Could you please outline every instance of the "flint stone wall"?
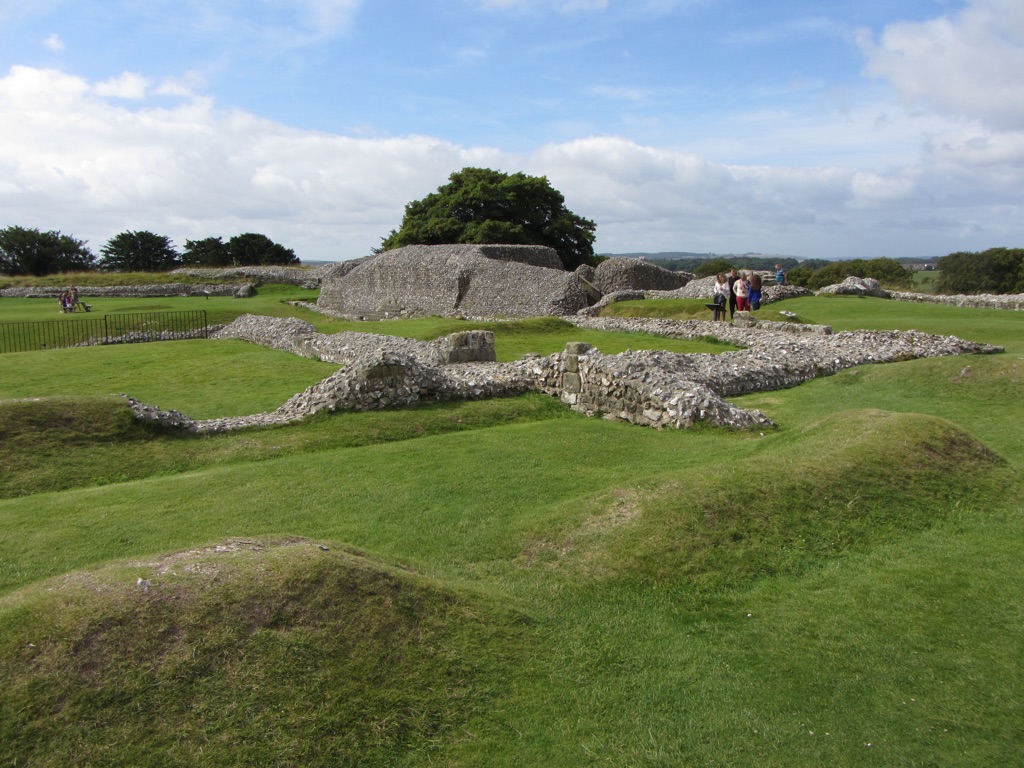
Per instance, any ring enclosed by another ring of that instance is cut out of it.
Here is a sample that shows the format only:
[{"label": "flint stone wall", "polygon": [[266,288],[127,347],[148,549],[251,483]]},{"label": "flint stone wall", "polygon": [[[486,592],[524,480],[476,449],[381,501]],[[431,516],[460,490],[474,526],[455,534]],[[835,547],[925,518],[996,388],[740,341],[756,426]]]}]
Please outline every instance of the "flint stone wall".
[{"label": "flint stone wall", "polygon": [[336,313],[365,317],[444,315],[527,317],[572,314],[587,304],[586,292],[578,276],[563,270],[556,251],[540,246],[498,245],[416,245],[385,252],[351,269],[341,267],[328,271],[323,280],[317,307]]},{"label": "flint stone wall", "polygon": [[596,268],[593,282],[602,294],[628,290],[674,290],[684,287],[693,277],[691,273],[672,271],[642,259],[612,257],[601,262]]},{"label": "flint stone wall", "polygon": [[453,362],[450,350],[493,349],[493,337],[482,331],[454,335],[438,343],[369,334],[317,334],[308,324],[292,319],[246,316],[222,331],[218,337],[242,338],[307,355],[343,362],[341,369],[291,399],[274,412],[246,417],[198,421],[129,399],[136,416],[200,432],[295,422],[323,410],[363,410],[407,405],[416,402],[510,396],[533,390],[557,397],[578,412],[647,426],[685,428],[701,421],[734,428],[770,427],[773,423],[760,412],[738,409],[724,399],[753,392],[786,388],[860,364],[890,362],[923,357],[1001,352],[1001,348],[918,332],[864,331],[841,333],[792,333],[787,323],[762,324],[750,329],[712,322],[575,317],[572,322],[582,328],[647,332],[674,338],[716,337],[744,348],[731,353],[686,355],[654,350],[605,355],[583,343],[571,343],[562,352],[545,357],[531,356],[509,364],[490,361]]},{"label": "flint stone wall", "polygon": [[426,365],[434,366],[462,362],[495,361],[494,336],[491,331],[471,331],[459,332],[440,339],[426,342],[403,337],[353,332],[330,334],[320,334],[312,324],[297,318],[279,318],[246,314],[240,317],[210,336],[219,339],[234,338],[313,359],[347,365],[383,350],[403,355]]},{"label": "flint stone wall", "polygon": [[313,269],[282,266],[245,266],[214,268],[198,267],[185,267],[172,270],[170,274],[178,274],[214,280],[234,280],[243,279],[259,283],[293,284],[304,288],[315,289],[320,287],[322,277],[332,265],[324,265]]},{"label": "flint stone wall", "polygon": [[[595,303],[579,311],[578,315],[588,317],[597,317],[603,308],[616,302],[649,299],[703,299],[710,302],[713,292],[715,276],[690,280],[681,288],[673,290],[620,290],[605,294]],[[761,305],[792,298],[815,295],[811,290],[794,285],[785,285],[779,286],[773,283],[764,282]]]},{"label": "flint stone wall", "polygon": [[[124,286],[78,286],[79,298],[128,297],[211,296],[232,296],[238,298],[246,298],[252,295],[254,283],[216,284],[200,284],[167,283],[163,284]],[[66,287],[49,287],[9,288],[0,290],[0,297],[21,298],[47,298],[58,299]]]}]

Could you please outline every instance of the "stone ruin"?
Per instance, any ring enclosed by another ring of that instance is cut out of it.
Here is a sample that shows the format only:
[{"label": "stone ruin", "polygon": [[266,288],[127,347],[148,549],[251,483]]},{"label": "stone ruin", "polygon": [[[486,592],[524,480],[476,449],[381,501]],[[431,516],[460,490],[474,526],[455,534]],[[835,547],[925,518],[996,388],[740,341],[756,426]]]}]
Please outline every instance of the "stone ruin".
[{"label": "stone ruin", "polygon": [[578,275],[564,270],[556,251],[544,246],[507,245],[415,245],[384,252],[362,261],[354,267],[342,264],[324,274],[317,308],[331,313],[367,318],[442,315],[525,317],[574,314],[588,304],[586,288]]},{"label": "stone ruin", "polygon": [[624,290],[676,290],[693,278],[689,273],[675,272],[639,259],[615,257],[604,260],[595,268],[585,264],[573,273],[566,272],[555,250],[544,246],[502,245],[417,245],[393,250],[353,262],[342,263],[323,275],[318,309],[335,314],[360,317],[384,317],[432,315],[486,317],[526,317],[575,314],[598,301],[607,293]]},{"label": "stone ruin", "polygon": [[650,333],[673,338],[717,338],[742,348],[738,351],[719,354],[681,354],[662,351],[632,351],[606,356],[585,343],[570,343],[562,352],[544,357],[534,355],[509,363],[494,362],[493,333],[475,330],[428,342],[362,333],[319,334],[312,325],[294,318],[274,318],[246,315],[218,332],[217,338],[237,338],[341,365],[337,372],[294,396],[274,412],[234,418],[197,420],[128,398],[137,417],[198,432],[211,432],[295,422],[324,410],[368,410],[426,402],[511,396],[533,391],[552,395],[582,414],[659,428],[685,428],[701,422],[733,428],[769,428],[775,425],[763,413],[738,408],[725,401],[728,397],[789,387],[860,364],[892,362],[927,357],[1000,352],[1002,348],[913,331],[858,331],[833,334],[828,327],[762,322],[747,328],[715,322],[573,317],[572,322],[581,328]]}]

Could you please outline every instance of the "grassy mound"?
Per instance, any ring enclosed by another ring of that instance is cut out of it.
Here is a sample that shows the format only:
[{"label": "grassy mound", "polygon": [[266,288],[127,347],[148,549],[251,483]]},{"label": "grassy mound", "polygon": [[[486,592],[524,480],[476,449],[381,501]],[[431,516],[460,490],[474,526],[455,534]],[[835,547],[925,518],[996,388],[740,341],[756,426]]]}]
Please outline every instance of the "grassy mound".
[{"label": "grassy mound", "polygon": [[109,565],[90,572],[76,572],[7,596],[0,604],[0,734],[7,763],[37,765],[390,765],[409,752],[429,753],[435,740],[460,738],[456,728],[491,705],[499,692],[493,666],[517,646],[518,619],[479,601],[447,592],[425,579],[366,559],[357,553],[331,550],[304,540],[234,541],[145,562]]},{"label": "grassy mound", "polygon": [[696,600],[731,589],[746,587],[758,578],[800,573],[846,551],[865,551],[905,534],[920,532],[966,500],[994,493],[1005,462],[965,431],[944,420],[918,414],[861,410],[839,412],[791,436],[791,448],[755,454],[729,465],[727,472],[708,474],[706,466],[692,472],[672,472],[640,488],[597,498],[588,517],[573,529],[560,531],[557,538],[530,543],[525,558],[550,562],[565,556],[567,566],[584,568],[601,583],[622,581],[644,586],[669,586]]},{"label": "grassy mound", "polygon": [[349,413],[322,413],[299,426],[251,430],[217,435],[196,435],[135,420],[123,397],[58,397],[0,401],[0,499],[96,486],[199,469],[217,464],[264,460],[292,453],[310,453],[336,447],[366,446],[452,432],[482,429],[503,424],[570,418],[570,412],[555,399],[541,395],[528,395],[515,398],[428,404],[397,411]]}]

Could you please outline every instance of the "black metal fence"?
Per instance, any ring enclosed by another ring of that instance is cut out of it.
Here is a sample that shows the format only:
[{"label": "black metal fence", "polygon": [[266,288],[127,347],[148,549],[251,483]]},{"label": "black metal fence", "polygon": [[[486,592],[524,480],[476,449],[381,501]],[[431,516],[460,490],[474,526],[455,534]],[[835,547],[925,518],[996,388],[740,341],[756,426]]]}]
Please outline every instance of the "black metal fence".
[{"label": "black metal fence", "polygon": [[207,314],[205,310],[189,310],[191,311],[109,314],[99,318],[26,322],[0,323],[0,353],[43,350],[69,347],[196,338],[208,338]]}]

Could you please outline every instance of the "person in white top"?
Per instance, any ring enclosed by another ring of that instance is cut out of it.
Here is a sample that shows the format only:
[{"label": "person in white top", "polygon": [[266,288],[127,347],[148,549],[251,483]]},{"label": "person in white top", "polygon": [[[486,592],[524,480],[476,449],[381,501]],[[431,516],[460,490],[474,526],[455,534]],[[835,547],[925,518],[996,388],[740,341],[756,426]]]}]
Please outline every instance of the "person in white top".
[{"label": "person in white top", "polygon": [[749,311],[749,284],[743,274],[740,275],[733,285],[733,290],[736,296],[736,307],[737,311]]}]

